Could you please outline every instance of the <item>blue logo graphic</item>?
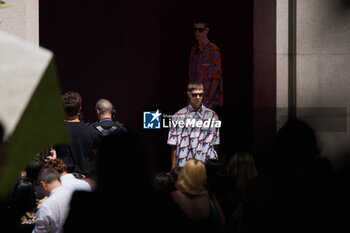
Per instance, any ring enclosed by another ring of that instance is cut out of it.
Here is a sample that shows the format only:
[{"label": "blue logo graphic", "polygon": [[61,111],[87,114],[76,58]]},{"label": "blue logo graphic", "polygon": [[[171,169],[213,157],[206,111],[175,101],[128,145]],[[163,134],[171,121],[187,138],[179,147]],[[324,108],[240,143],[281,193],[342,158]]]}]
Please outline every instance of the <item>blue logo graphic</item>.
[{"label": "blue logo graphic", "polygon": [[157,111],[147,111],[143,112],[143,129],[160,129],[161,127],[161,120],[160,118],[161,114],[158,109]]}]

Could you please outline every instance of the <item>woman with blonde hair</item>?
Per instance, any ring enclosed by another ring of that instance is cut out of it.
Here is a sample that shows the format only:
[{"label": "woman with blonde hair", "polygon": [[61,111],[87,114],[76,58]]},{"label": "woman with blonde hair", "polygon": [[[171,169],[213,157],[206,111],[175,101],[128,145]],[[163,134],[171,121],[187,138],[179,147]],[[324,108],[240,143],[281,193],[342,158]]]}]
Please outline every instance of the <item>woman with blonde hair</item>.
[{"label": "woman with blonde hair", "polygon": [[192,223],[198,226],[199,225],[207,230],[212,229],[219,233],[224,228],[225,224],[225,218],[219,203],[213,194],[209,193],[206,187],[206,170],[205,165],[203,162],[193,159],[189,159],[180,172],[176,186],[178,190],[171,192],[171,196],[179,208]]},{"label": "woman with blonde hair", "polygon": [[205,192],[206,192],[206,169],[204,163],[200,161],[193,159],[188,160],[179,175],[178,180],[176,185],[178,189],[183,191],[191,195],[199,195]]}]

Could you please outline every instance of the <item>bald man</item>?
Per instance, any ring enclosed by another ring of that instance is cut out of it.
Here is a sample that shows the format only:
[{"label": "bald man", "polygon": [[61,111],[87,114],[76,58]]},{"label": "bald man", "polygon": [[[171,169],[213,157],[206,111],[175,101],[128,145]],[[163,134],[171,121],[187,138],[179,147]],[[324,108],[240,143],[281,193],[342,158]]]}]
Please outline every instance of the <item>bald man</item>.
[{"label": "bald man", "polygon": [[126,132],[126,130],[124,126],[119,122],[114,120],[116,113],[116,111],[113,105],[109,100],[105,99],[101,99],[99,100],[98,100],[95,106],[96,114],[98,119],[99,120],[91,125],[97,130],[97,131],[100,136],[107,136],[115,133],[119,133]]}]

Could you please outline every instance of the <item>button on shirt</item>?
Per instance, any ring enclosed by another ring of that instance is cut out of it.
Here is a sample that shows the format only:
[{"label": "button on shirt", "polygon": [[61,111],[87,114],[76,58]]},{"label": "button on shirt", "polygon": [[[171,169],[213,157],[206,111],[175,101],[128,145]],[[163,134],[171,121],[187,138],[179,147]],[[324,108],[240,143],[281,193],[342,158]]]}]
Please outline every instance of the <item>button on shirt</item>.
[{"label": "button on shirt", "polygon": [[[195,45],[191,50],[190,56],[189,69],[189,82],[199,82],[203,84],[205,93],[204,99],[204,103],[207,108],[211,104],[214,106],[223,106],[223,83],[222,78],[221,59],[221,55],[217,46],[206,39],[203,43]],[[219,84],[217,89],[211,102],[209,103],[206,102],[212,82],[214,79],[219,80]]]},{"label": "button on shirt", "polygon": [[46,232],[55,233],[59,233],[63,231],[63,227],[70,208],[70,202],[72,194],[72,190],[64,187],[61,185],[51,191],[49,196],[41,205],[36,215],[35,220],[35,227],[32,233],[39,233]]},{"label": "button on shirt", "polygon": [[186,162],[190,159],[193,158],[204,162],[209,159],[217,159],[218,157],[214,147],[220,143],[219,134],[219,128],[216,124],[219,120],[217,114],[212,110],[201,105],[200,110],[195,110],[190,104],[176,113],[175,113],[172,119],[172,126],[168,135],[168,145],[176,145],[176,158],[177,166],[183,167]]}]

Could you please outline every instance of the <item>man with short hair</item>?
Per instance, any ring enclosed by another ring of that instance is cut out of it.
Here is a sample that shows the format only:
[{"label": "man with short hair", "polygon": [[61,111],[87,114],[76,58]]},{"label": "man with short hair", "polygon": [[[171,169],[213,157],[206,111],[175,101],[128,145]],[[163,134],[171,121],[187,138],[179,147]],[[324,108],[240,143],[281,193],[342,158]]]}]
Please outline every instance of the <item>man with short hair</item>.
[{"label": "man with short hair", "polygon": [[194,21],[193,28],[194,36],[197,41],[196,45],[192,47],[190,54],[189,71],[189,82],[198,82],[202,83],[205,91],[204,95],[203,104],[207,107],[212,109],[216,107],[220,107],[223,106],[223,86],[221,64],[221,54],[218,47],[216,45],[209,41],[207,35],[209,31],[209,24],[207,19],[199,18]]},{"label": "man with short hair", "polygon": [[119,133],[125,133],[126,129],[123,125],[123,124],[119,122],[114,120],[116,114],[116,110],[115,108],[109,100],[105,99],[102,99],[98,100],[95,106],[96,113],[98,120],[98,121],[93,123],[92,126],[97,132],[100,136],[108,136],[112,134]]},{"label": "man with short hair", "polygon": [[49,197],[41,204],[39,209],[36,214],[35,221],[35,227],[33,233],[49,232],[54,233],[59,233],[63,231],[63,227],[69,211],[72,192],[71,190],[66,188],[61,185],[60,177],[58,172],[52,168],[45,168],[39,173],[38,180],[44,194]]},{"label": "man with short hair", "polygon": [[188,91],[187,93],[191,104],[175,113],[172,120],[167,143],[172,146],[171,168],[179,167],[183,167],[186,162],[187,161],[192,158],[205,162],[209,159],[218,159],[218,156],[214,146],[220,144],[219,129],[221,126],[221,121],[219,121],[217,114],[212,110],[204,106],[202,102],[204,94],[203,86],[200,82],[188,83]]},{"label": "man with short hair", "polygon": [[91,171],[91,165],[90,160],[94,160],[94,154],[93,150],[98,149],[99,139],[98,134],[91,127],[80,121],[79,114],[82,109],[82,99],[79,93],[70,91],[63,94],[62,97],[65,113],[66,113],[65,120],[70,133],[70,144],[66,145],[62,145],[56,146],[57,157],[62,159],[69,158],[73,161],[75,167],[74,172],[89,176]]}]

